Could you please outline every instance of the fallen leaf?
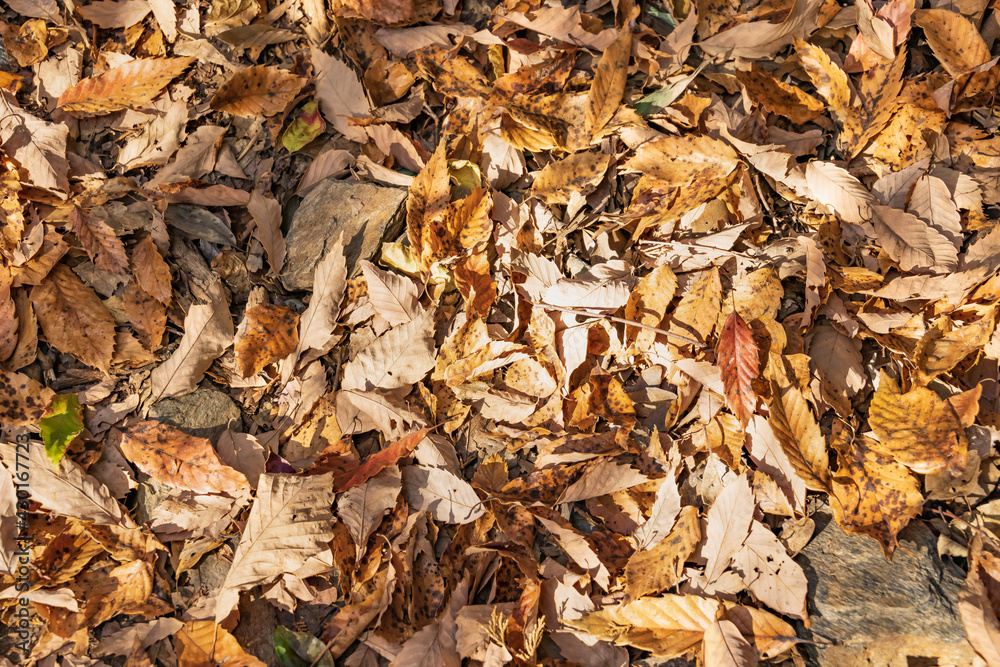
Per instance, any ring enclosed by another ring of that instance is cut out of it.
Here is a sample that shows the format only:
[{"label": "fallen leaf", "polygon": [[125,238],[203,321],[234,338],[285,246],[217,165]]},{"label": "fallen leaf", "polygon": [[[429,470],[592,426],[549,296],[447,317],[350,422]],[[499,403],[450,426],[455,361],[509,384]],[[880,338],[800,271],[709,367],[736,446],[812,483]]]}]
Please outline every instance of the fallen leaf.
[{"label": "fallen leaf", "polygon": [[138,23],[150,13],[151,7],[146,0],[99,0],[76,8],[77,13],[85,20],[90,22],[99,27],[107,29],[120,28],[128,28]]},{"label": "fallen leaf", "polygon": [[420,380],[435,366],[434,347],[434,310],[430,309],[409,322],[386,332],[344,366],[342,389],[366,391],[372,388],[393,389],[411,384]]},{"label": "fallen leaf", "polygon": [[363,127],[351,125],[349,118],[364,118],[370,115],[371,109],[364,89],[355,72],[342,61],[313,46],[309,53],[316,69],[316,96],[319,101],[324,116],[336,130],[352,141],[363,143],[369,141]]},{"label": "fallen leaf", "polygon": [[189,435],[174,426],[151,420],[134,424],[123,434],[120,445],[123,454],[141,470],[163,484],[197,493],[224,493],[234,496],[250,490],[245,476],[220,461],[209,440]]},{"label": "fallen leaf", "polygon": [[808,585],[803,569],[788,555],[784,546],[773,533],[758,521],[753,521],[746,541],[733,557],[733,567],[741,576],[744,582],[756,599],[782,614],[801,619],[807,619],[806,600]]},{"label": "fallen leaf", "polygon": [[639,146],[634,156],[625,165],[628,169],[646,174],[662,181],[667,185],[678,187],[690,186],[696,180],[713,180],[725,178],[740,164],[737,155],[729,145],[705,135],[685,135],[659,138]]},{"label": "fallen leaf", "polygon": [[722,328],[716,350],[718,357],[718,364],[725,387],[727,401],[730,407],[741,422],[745,426],[756,410],[757,398],[751,385],[752,381],[759,376],[758,349],[752,332],[738,312],[734,310],[727,318]]},{"label": "fallen leaf", "polygon": [[402,468],[403,488],[404,494],[411,507],[417,511],[428,511],[437,520],[450,524],[464,524],[472,522],[484,514],[483,504],[471,485],[449,471],[440,468],[417,465]]},{"label": "fallen leaf", "polygon": [[331,474],[302,477],[279,474],[265,474],[260,477],[255,501],[229,570],[219,590],[215,615],[217,619],[224,619],[237,605],[240,591],[270,581],[286,572],[294,572],[311,557],[318,556],[326,547],[331,538],[333,523],[332,507],[334,496]]},{"label": "fallen leaf", "polygon": [[183,337],[172,355],[151,373],[152,401],[186,394],[195,390],[211,363],[220,356],[232,342],[235,333],[231,314],[220,282],[214,282],[209,289],[210,303],[193,305],[185,318]]},{"label": "fallen leaf", "polygon": [[392,326],[398,326],[411,321],[420,314],[422,309],[419,304],[417,287],[411,279],[392,272],[380,270],[370,262],[363,260],[360,265],[368,287],[368,298],[378,313]]},{"label": "fallen leaf", "polygon": [[325,122],[319,112],[318,107],[318,102],[314,100],[304,105],[288,126],[282,136],[282,145],[290,152],[297,152],[303,148],[323,133],[325,129]]},{"label": "fallen leaf", "polygon": [[532,185],[532,194],[549,205],[566,205],[576,192],[577,196],[589,194],[603,181],[612,157],[606,154],[585,152],[571,155],[565,158],[547,164],[536,177]]},{"label": "fallen leaf", "polygon": [[723,619],[719,619],[706,630],[703,641],[704,658],[706,667],[755,667],[758,663],[757,651],[743,636],[737,626],[730,621]]},{"label": "fallen leaf", "polygon": [[0,416],[5,424],[13,426],[36,425],[56,395],[53,391],[30,377],[21,373],[0,371]]},{"label": "fallen leaf", "polygon": [[38,320],[49,343],[78,359],[83,363],[109,373],[115,345],[115,324],[111,315],[93,290],[85,285],[68,266],[60,264],[55,266],[49,275],[31,290],[31,298]]},{"label": "fallen leaf", "polygon": [[337,500],[337,511],[340,518],[350,533],[356,547],[356,556],[360,559],[366,551],[369,537],[382,521],[384,515],[396,505],[396,500],[402,488],[399,468],[393,465],[388,467],[368,481],[341,494]]},{"label": "fallen leaf", "polygon": [[715,582],[740,550],[750,530],[755,505],[752,491],[745,475],[741,475],[724,488],[716,498],[708,512],[708,521],[705,533],[706,540],[702,550],[708,560],[705,571],[705,576],[709,582]]},{"label": "fallen leaf", "polygon": [[953,78],[990,60],[992,56],[986,44],[974,25],[965,17],[958,13],[944,8],[920,9],[913,13],[913,23],[923,29],[926,38],[934,54],[945,69]]},{"label": "fallen leaf", "polygon": [[585,112],[585,131],[592,136],[600,132],[616,113],[621,103],[625,90],[628,72],[628,64],[632,49],[632,34],[630,28],[626,27],[619,30],[616,38],[603,52],[594,70],[594,76],[587,98],[587,104]]},{"label": "fallen leaf", "polygon": [[57,105],[74,116],[81,117],[101,115],[120,110],[145,106],[165,88],[170,81],[182,73],[196,59],[189,57],[136,59],[110,69],[101,75],[84,79],[61,94]]},{"label": "fallen leaf", "polygon": [[666,537],[650,549],[636,552],[629,560],[625,568],[625,602],[670,589],[679,581],[686,562],[702,539],[698,509],[687,505],[681,512],[673,529]]},{"label": "fallen leaf", "polygon": [[58,465],[69,445],[84,428],[82,417],[82,408],[75,393],[74,394],[56,395],[38,423],[40,435],[45,446],[45,453],[54,466]]},{"label": "fallen leaf", "polygon": [[783,449],[795,471],[811,490],[824,491],[828,489],[830,473],[825,438],[821,432],[819,424],[805,395],[797,385],[785,358],[773,359],[770,366],[772,373],[769,422]]},{"label": "fallen leaf", "polygon": [[947,468],[958,476],[965,467],[969,441],[951,404],[941,399],[931,390],[921,387],[914,387],[904,394],[895,382],[882,370],[878,388],[873,396],[869,413],[869,424],[878,437],[878,450],[889,454],[915,472],[928,473]]},{"label": "fallen leaf", "polygon": [[275,275],[280,275],[285,262],[286,244],[281,232],[282,214],[281,205],[273,198],[264,196],[255,191],[250,194],[247,208],[253,217],[256,224],[257,236],[267,255],[268,263]]},{"label": "fallen leaf", "polygon": [[267,366],[286,357],[294,351],[298,343],[298,314],[286,307],[263,303],[247,310],[235,336],[234,349],[237,369],[243,378],[248,378],[256,375]]},{"label": "fallen leaf", "polygon": [[135,332],[140,338],[144,347],[150,351],[156,351],[161,345],[167,322],[167,313],[166,306],[147,293],[133,281],[126,288],[122,295],[122,307],[125,315]]},{"label": "fallen leaf", "polygon": [[221,86],[211,100],[211,108],[239,117],[248,118],[273,116],[283,111],[305,85],[306,81],[288,71],[271,66],[252,66],[237,72]]}]

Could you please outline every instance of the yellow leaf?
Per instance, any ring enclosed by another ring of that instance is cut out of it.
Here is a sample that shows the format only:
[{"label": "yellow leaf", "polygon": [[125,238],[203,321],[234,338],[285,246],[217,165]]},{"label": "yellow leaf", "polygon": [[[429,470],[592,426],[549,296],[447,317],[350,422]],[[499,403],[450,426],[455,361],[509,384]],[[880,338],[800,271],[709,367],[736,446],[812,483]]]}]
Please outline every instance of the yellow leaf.
[{"label": "yellow leaf", "polygon": [[751,99],[765,109],[785,117],[797,124],[803,124],[816,118],[823,112],[824,106],[820,101],[796,87],[778,80],[755,65],[750,71],[738,71],[736,77],[745,86]]},{"label": "yellow leaf", "polygon": [[585,195],[593,191],[603,181],[612,158],[609,154],[587,152],[574,154],[563,159],[551,162],[544,167],[532,183],[532,194],[549,205],[566,205],[574,193]]},{"label": "yellow leaf", "polygon": [[946,71],[953,77],[979,66],[991,59],[991,53],[975,26],[966,18],[960,14],[943,8],[914,11],[913,20],[916,25],[922,28],[932,51]]},{"label": "yellow leaf", "polygon": [[829,483],[829,464],[825,441],[812,407],[788,370],[786,358],[773,358],[770,366],[772,373],[772,399],[769,405],[770,411],[769,422],[793,468],[811,490],[826,491]]},{"label": "yellow leaf", "polygon": [[627,162],[627,168],[661,180],[672,186],[686,186],[698,180],[723,179],[731,173],[739,163],[738,156],[728,144],[705,135],[665,136],[643,144],[637,149],[634,157]]},{"label": "yellow leaf", "polygon": [[700,523],[698,510],[691,506],[685,506],[681,511],[673,530],[664,539],[651,549],[637,552],[630,558],[625,568],[626,586],[625,584],[626,601],[657,593],[671,588],[679,580],[685,562],[692,553],[701,539]]},{"label": "yellow leaf", "polygon": [[624,94],[628,72],[628,65],[631,53],[632,35],[628,25],[620,29],[615,41],[606,48],[596,66],[594,76],[588,96],[585,117],[585,131],[592,136],[601,130],[615,114],[622,100]]},{"label": "yellow leaf", "polygon": [[896,461],[919,473],[927,473],[947,468],[957,475],[964,471],[969,441],[952,405],[930,390],[922,387],[913,388],[904,394],[894,381],[882,370],[878,388],[871,402],[869,413],[869,424],[880,440],[875,449],[894,457]]}]

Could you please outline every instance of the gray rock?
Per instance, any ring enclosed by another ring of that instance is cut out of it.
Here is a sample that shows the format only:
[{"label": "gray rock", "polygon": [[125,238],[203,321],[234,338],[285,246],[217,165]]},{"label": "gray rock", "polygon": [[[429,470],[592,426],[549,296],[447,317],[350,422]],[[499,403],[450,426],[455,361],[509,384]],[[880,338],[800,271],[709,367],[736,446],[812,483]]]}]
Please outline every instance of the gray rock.
[{"label": "gray rock", "polygon": [[824,507],[812,517],[816,523],[816,535],[795,559],[804,567],[809,583],[809,609],[812,624],[809,630],[801,629],[800,636],[818,643],[806,646],[806,653],[821,667],[869,667],[875,665],[906,667],[916,664],[971,665],[974,655],[967,641],[957,607],[957,593],[965,578],[959,568],[939,559],[935,536],[923,522],[917,520],[902,532],[892,562],[887,561],[878,543],[870,537],[846,534],[833,518],[828,507]]},{"label": "gray rock", "polygon": [[149,413],[150,417],[177,427],[191,435],[207,438],[214,443],[231,422],[239,423],[241,415],[239,408],[229,396],[215,389],[202,387],[187,395],[160,400],[152,406]]},{"label": "gray rock", "polygon": [[292,291],[311,290],[315,266],[325,255],[328,249],[342,233],[346,249],[348,272],[353,275],[359,268],[359,259],[367,259],[373,256],[383,239],[394,238],[402,231],[405,209],[403,205],[407,194],[405,190],[366,183],[357,183],[328,179],[315,186],[303,200],[294,215],[286,239],[287,251],[282,280],[285,287]]}]

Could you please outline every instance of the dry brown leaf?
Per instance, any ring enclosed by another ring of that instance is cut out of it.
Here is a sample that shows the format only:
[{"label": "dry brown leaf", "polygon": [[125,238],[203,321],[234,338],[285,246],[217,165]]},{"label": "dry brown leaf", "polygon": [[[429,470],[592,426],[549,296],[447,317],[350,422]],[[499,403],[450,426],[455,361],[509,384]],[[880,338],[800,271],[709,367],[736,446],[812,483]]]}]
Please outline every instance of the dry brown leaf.
[{"label": "dry brown leaf", "polygon": [[256,224],[257,237],[267,254],[268,263],[275,275],[280,275],[285,261],[286,244],[281,232],[282,214],[281,205],[273,198],[264,196],[255,191],[250,194],[247,208],[253,217]]},{"label": "dry brown leaf", "polygon": [[59,263],[47,277],[31,290],[31,298],[38,320],[49,343],[86,364],[109,373],[115,345],[115,324],[112,316],[93,290],[82,282],[71,269]]},{"label": "dry brown leaf", "polygon": [[70,222],[68,226],[76,236],[79,243],[94,263],[110,272],[120,274],[126,273],[128,269],[128,259],[125,253],[125,247],[112,228],[104,221],[89,214],[75,206],[71,209],[69,218]]},{"label": "dry brown leaf", "polygon": [[174,426],[151,420],[133,424],[123,435],[120,446],[123,454],[141,470],[163,484],[199,493],[224,493],[234,496],[250,491],[245,476],[220,461],[209,440],[189,435]]},{"label": "dry brown leaf", "polygon": [[210,101],[213,109],[244,118],[268,117],[280,113],[289,105],[306,83],[306,81],[286,70],[271,66],[252,66],[238,72],[222,85]]},{"label": "dry brown leaf", "polygon": [[294,351],[298,343],[298,314],[284,306],[262,303],[248,309],[236,333],[234,344],[236,366],[242,378],[248,378],[258,374],[267,366],[285,358]]},{"label": "dry brown leaf", "polygon": [[810,489],[816,491],[827,491],[829,483],[829,461],[826,446],[826,440],[806,396],[797,384],[786,359],[773,359],[769,366],[772,372],[769,422],[792,466]]},{"label": "dry brown leaf", "polygon": [[947,316],[942,316],[927,331],[918,343],[914,351],[913,358],[917,373],[916,382],[925,386],[936,377],[951,370],[966,357],[985,346],[989,341],[994,329],[994,312],[970,324],[955,328],[951,319]]},{"label": "dry brown leaf", "polygon": [[231,344],[235,332],[227,300],[220,281],[216,281],[209,286],[210,303],[193,305],[185,318],[183,337],[172,355],[153,371],[150,377],[153,401],[186,394],[195,390],[208,368]]},{"label": "dry brown leaf", "polygon": [[344,62],[324,52],[317,47],[312,47],[310,53],[312,61],[317,70],[315,80],[316,92],[324,117],[339,132],[352,141],[363,143],[368,143],[368,136],[363,127],[352,125],[349,118],[367,118],[371,113],[371,107],[362,85],[356,73]]},{"label": "dry brown leaf", "polygon": [[701,540],[700,522],[697,509],[690,505],[682,509],[673,530],[661,541],[650,549],[636,552],[629,560],[625,568],[626,581],[624,602],[670,589],[679,581],[686,561]]},{"label": "dry brown leaf", "polygon": [[883,370],[879,379],[879,385],[872,399],[869,414],[869,424],[878,437],[877,449],[890,455],[915,472],[928,473],[946,468],[958,476],[965,468],[969,441],[951,403],[940,399],[934,391],[921,387],[915,387],[905,393]]},{"label": "dry brown leaf", "polygon": [[28,376],[20,373],[0,371],[0,417],[4,423],[13,426],[32,425],[37,423],[55,396],[55,392]]},{"label": "dry brown leaf", "polygon": [[53,123],[42,120],[28,113],[19,107],[14,97],[4,89],[0,94],[3,104],[3,114],[0,120],[0,139],[3,143],[4,153],[18,163],[28,174],[27,184],[52,192],[63,200],[69,190],[67,152],[68,127],[63,123]]},{"label": "dry brown leaf", "polygon": [[362,260],[361,265],[368,289],[368,299],[379,314],[392,326],[398,326],[411,321],[420,314],[419,295],[417,287],[411,279],[393,272],[380,270],[368,260]]},{"label": "dry brown leaf", "polygon": [[122,294],[122,307],[126,317],[146,349],[152,352],[160,348],[167,321],[167,310],[165,305],[157,300],[140,287],[136,282],[132,280]]},{"label": "dry brown leaf", "polygon": [[84,79],[61,94],[58,101],[59,107],[77,117],[101,115],[120,110],[141,107],[150,103],[171,81],[185,70],[196,59],[189,57],[177,58],[162,58],[136,59],[113,68],[98,76]]},{"label": "dry brown leaf", "polygon": [[721,609],[717,601],[692,595],[665,595],[657,598],[641,598],[630,603],[601,609],[587,614],[579,619],[562,619],[565,624],[583,631],[597,638],[612,642],[616,645],[627,645],[649,651],[655,656],[666,658],[680,657],[701,643],[705,632],[715,621]]},{"label": "dry brown leaf", "polygon": [[593,79],[587,98],[587,105],[585,111],[585,131],[592,136],[601,131],[619,109],[625,90],[628,73],[628,65],[632,49],[632,30],[627,26],[620,29],[614,41],[605,49],[596,65]]},{"label": "dry brown leaf", "polygon": [[202,125],[189,136],[187,144],[178,151],[174,160],[159,170],[153,178],[148,182],[147,187],[154,188],[177,182],[182,182],[201,177],[215,169],[218,151],[226,131],[224,127],[209,125]]},{"label": "dry brown leaf", "polygon": [[[299,319],[299,334],[293,361],[301,359],[310,349],[325,353],[333,338],[347,282],[346,258],[342,239],[338,240],[330,246],[325,256],[316,266],[313,281],[313,289],[309,304]],[[289,376],[282,379],[286,382]]]},{"label": "dry brown leaf", "polygon": [[677,484],[675,472],[671,472],[663,481],[657,492],[655,500],[647,520],[636,528],[632,536],[638,551],[652,548],[669,534],[681,509],[681,499]]},{"label": "dry brown leaf", "polygon": [[573,195],[586,195],[593,191],[603,181],[612,157],[606,154],[585,152],[574,154],[546,165],[536,177],[532,185],[532,194],[549,205],[566,205]]},{"label": "dry brown leaf", "polygon": [[753,380],[759,376],[758,348],[752,332],[738,312],[734,310],[727,318],[721,331],[716,349],[718,357],[717,361],[725,388],[726,397],[730,408],[745,426],[756,410],[757,397],[751,385]]},{"label": "dry brown leaf", "polygon": [[750,71],[737,71],[737,79],[745,86],[750,98],[766,110],[781,115],[797,124],[804,124],[818,117],[824,111],[824,104],[799,88],[778,80],[760,69],[755,65]]},{"label": "dry brown leaf", "polygon": [[721,308],[721,284],[719,270],[714,267],[701,273],[697,279],[690,284],[678,304],[671,317],[670,330],[704,343],[714,330]]},{"label": "dry brown leaf", "polygon": [[913,13],[913,23],[922,29],[933,52],[944,68],[953,78],[990,60],[992,56],[989,49],[976,28],[966,17],[954,11],[942,8],[920,9]]},{"label": "dry brown leaf", "polygon": [[132,260],[133,274],[139,286],[146,292],[165,305],[169,305],[172,299],[171,273],[169,267],[160,254],[151,236],[146,236],[136,244],[132,252]]},{"label": "dry brown leaf", "polygon": [[857,179],[844,169],[828,162],[812,161],[806,165],[806,179],[812,198],[829,207],[845,222],[859,224],[871,220],[874,201],[872,196]]},{"label": "dry brown leaf", "polygon": [[118,28],[128,28],[139,22],[150,13],[151,8],[147,0],[97,0],[86,5],[77,7],[76,11],[83,19],[90,22],[99,27],[107,29]]},{"label": "dry brown leaf", "polygon": [[244,651],[232,634],[212,620],[193,620],[187,622],[174,636],[177,658],[181,665],[196,665],[223,664],[235,667],[264,667],[265,663]]},{"label": "dry brown leaf", "polygon": [[958,264],[958,255],[957,250],[950,240],[938,230],[914,215],[896,209],[883,206],[872,206],[876,231],[883,248],[889,256],[898,261],[901,269],[908,272],[929,270],[935,273],[942,273],[954,270]]},{"label": "dry brown leaf", "polygon": [[653,177],[672,187],[685,187],[697,180],[714,180],[726,178],[739,164],[738,156],[728,144],[704,135],[685,135],[659,138],[641,145],[635,152],[635,156],[626,163],[627,168]]},{"label": "dry brown leaf", "polygon": [[892,457],[877,450],[878,443],[862,437],[838,445],[839,474],[833,477],[831,485],[832,495],[836,502],[830,502],[838,523],[848,532],[869,535],[880,543],[887,557],[891,557],[898,543],[896,535],[920,512],[924,502],[918,479]]}]

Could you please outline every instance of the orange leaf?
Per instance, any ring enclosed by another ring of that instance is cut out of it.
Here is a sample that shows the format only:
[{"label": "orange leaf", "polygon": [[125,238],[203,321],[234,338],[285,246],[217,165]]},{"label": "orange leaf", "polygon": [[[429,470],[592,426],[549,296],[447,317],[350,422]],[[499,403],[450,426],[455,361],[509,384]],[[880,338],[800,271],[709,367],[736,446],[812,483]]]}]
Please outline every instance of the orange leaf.
[{"label": "orange leaf", "polygon": [[299,77],[286,70],[267,66],[253,66],[238,72],[222,86],[211,100],[211,108],[245,118],[276,115],[284,110],[306,83],[305,79]]},{"label": "orange leaf", "polygon": [[106,222],[83,211],[78,207],[74,206],[71,210],[69,227],[75,234],[80,245],[96,265],[112,273],[119,274],[127,273],[128,268],[128,261],[123,243],[113,230]]},{"label": "orange leaf", "polygon": [[247,310],[237,332],[234,347],[237,368],[242,377],[247,378],[258,374],[264,367],[285,357],[293,352],[298,342],[298,314],[286,307],[262,303]]},{"label": "orange leaf", "polygon": [[79,117],[102,115],[115,111],[144,106],[150,102],[177,76],[194,61],[193,57],[173,58],[137,59],[113,68],[98,76],[85,79],[62,93],[58,101],[58,106],[73,115]]},{"label": "orange leaf", "polygon": [[431,426],[419,430],[389,445],[380,451],[366,458],[364,462],[352,470],[337,474],[334,479],[334,488],[340,494],[364,483],[389,466],[393,465],[405,456],[409,455],[416,447],[435,427]]},{"label": "orange leaf", "polygon": [[755,410],[757,398],[751,386],[752,380],[759,376],[758,348],[750,329],[741,316],[734,310],[725,321],[716,350],[718,357],[717,363],[720,369],[729,405],[745,427]]},{"label": "orange leaf", "polygon": [[249,490],[248,482],[242,474],[222,463],[208,439],[191,436],[177,428],[154,420],[135,423],[123,436],[120,445],[123,454],[141,470],[163,484],[199,493],[215,493],[224,492],[230,494]]}]

